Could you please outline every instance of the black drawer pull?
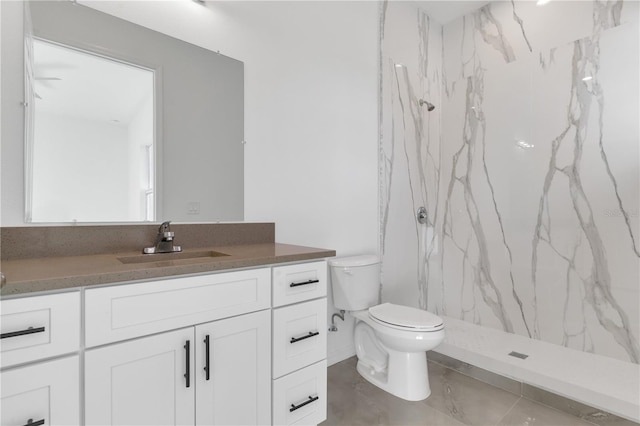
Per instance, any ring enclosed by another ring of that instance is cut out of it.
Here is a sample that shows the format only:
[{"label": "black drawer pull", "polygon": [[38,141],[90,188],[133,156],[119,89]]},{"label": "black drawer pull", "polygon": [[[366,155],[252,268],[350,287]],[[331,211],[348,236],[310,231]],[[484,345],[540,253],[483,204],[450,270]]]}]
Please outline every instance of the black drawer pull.
[{"label": "black drawer pull", "polygon": [[205,365],[204,369],[207,381],[210,380],[210,335],[206,335],[204,340],[205,346]]},{"label": "black drawer pull", "polygon": [[312,280],[311,279],[307,281],[294,283],[295,282],[290,283],[290,287],[294,287],[312,284],[316,283],[320,283],[318,279]]},{"label": "black drawer pull", "polygon": [[309,338],[312,337],[316,336],[320,334],[318,331],[313,332],[309,331],[308,334],[301,337],[292,337],[290,341],[292,344]]},{"label": "black drawer pull", "polygon": [[45,424],[45,420],[43,419],[39,420],[34,422],[33,419],[29,419],[25,425],[23,426],[40,426]]},{"label": "black drawer pull", "polygon": [[40,327],[36,328],[30,327],[27,329],[13,332],[3,333],[0,335],[0,339],[8,338],[26,335],[38,333],[43,332],[45,331],[45,327]]},{"label": "black drawer pull", "polygon": [[320,398],[316,395],[315,397],[310,396],[307,398],[309,399],[304,402],[303,402],[298,405],[291,404],[290,412],[292,412],[313,402],[318,400]]},{"label": "black drawer pull", "polygon": [[186,387],[189,388],[190,386],[190,342],[191,341],[187,340],[185,345],[184,345],[186,356],[186,362],[185,369],[186,367],[186,372],[184,376],[186,380]]}]

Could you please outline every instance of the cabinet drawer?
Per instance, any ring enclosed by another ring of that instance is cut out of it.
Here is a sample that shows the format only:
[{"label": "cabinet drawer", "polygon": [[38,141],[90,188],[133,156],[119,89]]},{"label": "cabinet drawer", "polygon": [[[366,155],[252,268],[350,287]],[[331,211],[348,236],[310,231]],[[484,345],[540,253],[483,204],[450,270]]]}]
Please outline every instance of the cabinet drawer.
[{"label": "cabinet drawer", "polygon": [[17,426],[26,425],[30,419],[35,423],[41,421],[46,425],[80,425],[80,396],[79,392],[80,384],[78,355],[71,357],[40,363],[0,373],[2,386],[1,397],[0,424],[7,426]]},{"label": "cabinet drawer", "polygon": [[327,305],[326,298],[280,308],[273,311],[273,377],[276,378],[326,358],[327,330],[326,320],[327,316]]},{"label": "cabinet drawer", "polygon": [[274,381],[273,386],[273,425],[317,425],[326,419],[327,403],[327,385],[326,381],[327,371],[327,364],[325,360]]},{"label": "cabinet drawer", "polygon": [[1,304],[0,326],[2,335],[1,344],[1,367],[6,367],[72,352],[79,350],[80,332],[80,292],[75,292],[50,295],[3,300]]},{"label": "cabinet drawer", "polygon": [[85,342],[88,347],[146,335],[269,308],[270,304],[270,268],[258,269],[171,279],[135,284],[89,289],[85,293]]},{"label": "cabinet drawer", "polygon": [[276,307],[312,299],[326,296],[327,288],[327,266],[325,261],[307,263],[282,266],[273,268],[273,306]]}]

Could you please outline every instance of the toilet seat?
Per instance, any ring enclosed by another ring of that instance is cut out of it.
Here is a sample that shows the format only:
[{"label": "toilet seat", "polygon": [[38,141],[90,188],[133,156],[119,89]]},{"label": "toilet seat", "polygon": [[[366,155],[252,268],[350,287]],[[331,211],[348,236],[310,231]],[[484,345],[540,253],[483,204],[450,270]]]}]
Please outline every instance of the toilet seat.
[{"label": "toilet seat", "polygon": [[429,312],[416,308],[388,303],[384,303],[370,308],[368,310],[369,317],[376,322],[388,327],[410,331],[416,331],[425,332],[442,330],[444,326],[443,320],[437,316]]}]

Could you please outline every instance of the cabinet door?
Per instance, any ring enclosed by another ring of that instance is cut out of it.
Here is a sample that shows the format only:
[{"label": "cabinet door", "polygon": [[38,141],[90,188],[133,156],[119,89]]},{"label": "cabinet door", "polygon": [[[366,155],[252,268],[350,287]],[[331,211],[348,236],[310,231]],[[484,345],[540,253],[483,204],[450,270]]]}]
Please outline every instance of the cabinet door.
[{"label": "cabinet door", "polygon": [[196,339],[198,343],[196,354],[196,425],[257,425],[270,424],[270,403],[271,399],[270,378],[270,311],[268,310],[196,326]]},{"label": "cabinet door", "polygon": [[178,330],[86,351],[85,356],[85,404],[86,425],[194,425],[194,394],[195,384],[193,378],[194,340],[193,327]]},{"label": "cabinet door", "polygon": [[56,425],[75,425],[80,424],[79,367],[78,356],[45,362],[0,373],[1,383],[0,423],[4,426],[20,426],[28,424],[30,419],[33,424]]}]

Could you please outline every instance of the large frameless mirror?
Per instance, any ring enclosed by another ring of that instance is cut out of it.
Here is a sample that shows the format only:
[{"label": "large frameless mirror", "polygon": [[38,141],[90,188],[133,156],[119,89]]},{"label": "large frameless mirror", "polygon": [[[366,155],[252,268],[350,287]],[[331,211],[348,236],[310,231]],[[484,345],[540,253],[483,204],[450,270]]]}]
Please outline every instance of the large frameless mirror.
[{"label": "large frameless mirror", "polygon": [[243,124],[243,63],[82,5],[65,1],[29,1],[25,8],[25,86],[27,107],[25,117],[25,222],[128,222],[169,220],[185,222],[236,221],[243,219]]}]

